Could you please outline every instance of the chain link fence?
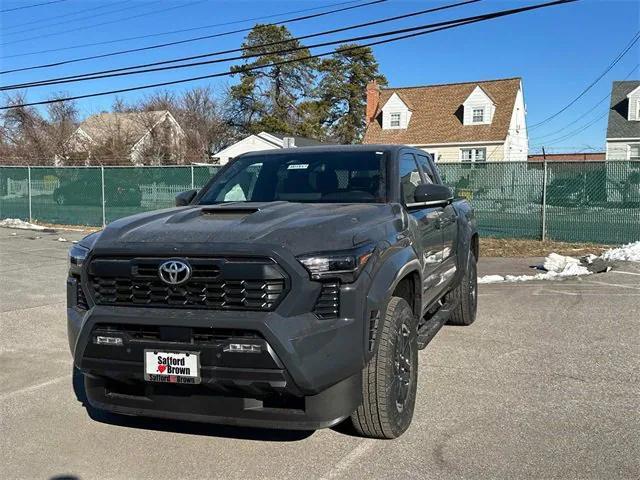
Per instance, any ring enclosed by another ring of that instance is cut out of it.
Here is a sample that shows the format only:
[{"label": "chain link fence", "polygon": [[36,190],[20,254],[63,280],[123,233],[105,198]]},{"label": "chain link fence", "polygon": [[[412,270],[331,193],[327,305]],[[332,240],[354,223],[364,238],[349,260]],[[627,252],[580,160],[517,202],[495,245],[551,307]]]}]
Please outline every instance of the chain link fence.
[{"label": "chain link fence", "polygon": [[[481,234],[493,237],[543,239],[617,244],[640,240],[640,162],[507,162],[440,163],[438,167],[445,183],[453,188],[457,196],[468,199],[475,209]],[[58,224],[101,226],[119,218],[141,212],[174,206],[175,195],[179,192],[204,186],[220,167],[210,166],[166,167],[0,167],[0,218],[12,218]]]}]

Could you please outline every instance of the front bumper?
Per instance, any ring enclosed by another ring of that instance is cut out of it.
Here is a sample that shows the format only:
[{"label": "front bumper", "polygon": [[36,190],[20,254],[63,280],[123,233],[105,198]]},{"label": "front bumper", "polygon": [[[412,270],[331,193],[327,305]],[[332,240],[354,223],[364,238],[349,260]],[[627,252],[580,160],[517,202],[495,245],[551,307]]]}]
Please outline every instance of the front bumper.
[{"label": "front bumper", "polygon": [[[268,428],[278,428],[310,430],[334,426],[349,416],[357,407],[361,400],[361,374],[359,373],[338,383],[318,394],[302,397],[236,397],[218,394],[203,385],[174,385],[142,383],[123,384],[107,378],[89,375],[85,375],[85,388],[88,400],[93,407],[125,415],[145,416],[188,421]],[[249,372],[237,371],[238,376]]]},{"label": "front bumper", "polygon": [[[75,366],[84,373],[88,400],[94,407],[119,413],[218,423],[299,429],[314,429],[334,425],[350,415],[361,402],[361,371],[365,364],[368,335],[365,293],[370,279],[362,274],[356,283],[341,286],[341,306],[339,318],[323,319],[308,311],[320,292],[320,284],[308,281],[292,283],[292,289],[275,311],[265,312],[107,306],[91,305],[90,297],[87,311],[75,304],[76,280],[72,276],[68,282],[68,335]],[[145,382],[143,378],[143,349],[157,349],[161,351],[200,351],[202,363],[200,385],[171,385]],[[94,346],[95,331],[105,327],[126,330],[133,326],[164,333],[141,340],[123,335],[124,344],[119,346]],[[260,342],[263,355],[251,353],[224,354],[224,343],[241,342],[247,332],[254,336],[250,343]],[[208,342],[198,343],[189,335],[204,332],[222,334]]]}]

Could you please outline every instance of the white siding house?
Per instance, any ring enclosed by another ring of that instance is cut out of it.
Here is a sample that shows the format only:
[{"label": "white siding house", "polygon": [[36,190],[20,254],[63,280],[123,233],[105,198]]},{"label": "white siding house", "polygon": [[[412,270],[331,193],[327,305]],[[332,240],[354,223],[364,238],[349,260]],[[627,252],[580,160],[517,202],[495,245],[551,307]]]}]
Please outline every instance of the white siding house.
[{"label": "white siding house", "polygon": [[606,160],[633,160],[640,161],[640,81],[635,81],[616,81],[612,83],[611,102],[609,113],[606,143]]},{"label": "white siding house", "polygon": [[432,154],[437,162],[527,161],[528,143],[524,97],[521,78],[416,87],[388,88],[380,89],[374,81],[367,86],[367,128],[362,143],[387,143],[404,144],[420,148]]},{"label": "white siding house", "polygon": [[213,155],[214,163],[224,165],[234,158],[245,153],[257,151],[320,145],[321,142],[308,138],[296,136],[288,136],[277,134],[272,134],[265,132],[251,135],[221,150]]}]

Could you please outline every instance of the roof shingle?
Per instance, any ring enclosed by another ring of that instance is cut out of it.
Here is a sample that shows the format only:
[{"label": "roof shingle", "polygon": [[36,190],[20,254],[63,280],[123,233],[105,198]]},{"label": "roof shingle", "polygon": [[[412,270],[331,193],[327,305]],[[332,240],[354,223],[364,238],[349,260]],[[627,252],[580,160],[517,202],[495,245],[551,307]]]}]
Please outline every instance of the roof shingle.
[{"label": "roof shingle", "polygon": [[607,138],[640,138],[640,121],[628,121],[628,113],[629,103],[627,97],[628,94],[640,85],[640,80],[632,81],[614,81],[612,84],[611,99],[608,122],[607,133]]},{"label": "roof shingle", "polygon": [[[362,143],[420,144],[419,145],[485,141],[504,141],[507,135],[517,94],[521,84],[521,78],[506,79],[428,86],[392,88],[382,88],[376,119],[368,125]],[[462,125],[462,104],[473,91],[479,85],[492,99],[496,105],[495,115],[490,125]],[[383,130],[381,126],[381,109],[395,91],[412,111],[411,119],[406,129]]]}]

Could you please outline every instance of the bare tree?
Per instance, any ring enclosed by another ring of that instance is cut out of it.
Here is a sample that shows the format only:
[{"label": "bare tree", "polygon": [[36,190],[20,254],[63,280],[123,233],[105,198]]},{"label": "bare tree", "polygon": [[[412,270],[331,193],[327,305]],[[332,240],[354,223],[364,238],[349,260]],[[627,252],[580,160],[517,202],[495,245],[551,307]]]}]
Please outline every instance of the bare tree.
[{"label": "bare tree", "polygon": [[184,92],[180,99],[180,110],[178,120],[185,132],[187,157],[193,160],[208,160],[211,154],[230,143],[234,136],[234,132],[224,115],[225,109],[224,103],[216,98],[211,88],[207,87],[197,87]]}]

